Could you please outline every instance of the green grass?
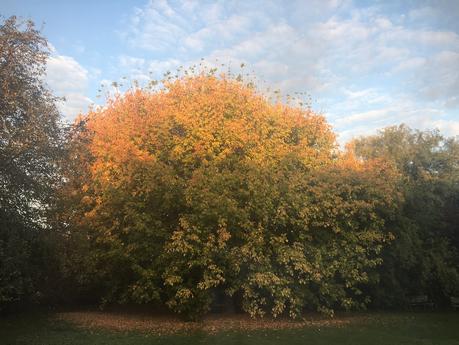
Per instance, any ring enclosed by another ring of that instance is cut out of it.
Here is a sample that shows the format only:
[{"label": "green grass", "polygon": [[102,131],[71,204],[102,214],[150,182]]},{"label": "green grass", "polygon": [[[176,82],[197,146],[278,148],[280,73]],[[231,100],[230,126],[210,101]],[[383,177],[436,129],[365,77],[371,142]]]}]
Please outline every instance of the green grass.
[{"label": "green grass", "polygon": [[431,345],[459,345],[459,313],[424,313],[401,313],[371,314],[370,321],[343,326],[309,327],[303,329],[287,330],[234,331],[209,334],[198,332],[188,335],[175,335],[161,336],[136,332],[121,332],[102,330],[89,330],[76,327],[66,322],[53,320],[52,315],[38,314],[27,314],[4,318],[0,318],[0,345],[76,345],[83,344],[100,345],[104,344],[117,345],[169,344],[176,345],[208,344],[217,345],[242,344],[250,345],[255,344],[285,344],[294,345],[298,344],[327,345],[339,344],[344,345]]}]

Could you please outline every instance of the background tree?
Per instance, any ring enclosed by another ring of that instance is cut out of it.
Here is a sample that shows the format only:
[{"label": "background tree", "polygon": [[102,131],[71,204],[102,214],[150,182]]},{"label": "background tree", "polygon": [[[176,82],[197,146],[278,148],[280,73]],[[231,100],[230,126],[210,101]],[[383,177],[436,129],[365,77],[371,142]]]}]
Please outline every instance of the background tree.
[{"label": "background tree", "polygon": [[390,222],[396,238],[391,246],[386,248],[383,255],[384,263],[381,269],[380,283],[374,291],[376,304],[398,306],[403,305],[411,295],[427,294],[440,305],[449,301],[449,296],[458,293],[459,279],[459,252],[459,141],[454,138],[446,138],[437,131],[423,131],[413,130],[404,125],[385,128],[376,135],[362,138],[354,142],[355,151],[359,157],[366,159],[382,157],[393,161],[402,175],[404,203],[396,218]]},{"label": "background tree", "polygon": [[47,260],[52,250],[52,240],[44,235],[49,227],[47,216],[48,206],[52,203],[53,192],[59,180],[58,163],[61,151],[61,128],[59,124],[59,113],[56,107],[56,99],[45,86],[43,82],[46,61],[49,51],[46,40],[35,28],[33,22],[19,20],[14,16],[3,21],[0,27],[0,309],[11,302],[39,298],[53,271],[53,261]]}]

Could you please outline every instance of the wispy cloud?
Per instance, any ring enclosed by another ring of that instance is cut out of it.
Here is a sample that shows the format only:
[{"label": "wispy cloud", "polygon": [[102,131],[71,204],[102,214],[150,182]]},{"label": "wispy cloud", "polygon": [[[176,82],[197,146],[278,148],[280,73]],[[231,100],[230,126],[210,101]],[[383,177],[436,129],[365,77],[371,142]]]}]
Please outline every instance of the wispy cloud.
[{"label": "wispy cloud", "polygon": [[64,97],[66,99],[58,104],[61,111],[67,120],[71,121],[78,113],[86,111],[88,107],[93,101],[87,96],[88,92],[89,72],[83,67],[73,58],[68,56],[59,55],[55,52],[47,61],[47,70],[46,81],[55,94],[60,97]]},{"label": "wispy cloud", "polygon": [[240,35],[248,32],[254,22],[255,17],[231,13],[228,8],[232,6],[221,3],[210,3],[185,1],[174,6],[165,0],[155,1],[151,0],[143,8],[136,8],[128,23],[128,29],[121,32],[122,38],[129,42],[131,46],[154,52],[167,52],[176,56],[187,54],[194,55],[206,49],[233,42]]},{"label": "wispy cloud", "polygon": [[452,19],[455,15],[448,12],[456,7],[451,1],[442,0],[436,5],[428,1],[394,12],[383,2],[368,6],[358,6],[351,1],[325,1],[293,2],[261,1],[213,3],[198,1],[167,2],[169,1],[150,1],[143,7],[135,9],[122,36],[127,44],[137,49],[138,56],[120,56],[119,66],[129,67],[133,75],[147,78],[152,68],[155,72],[193,63],[203,56],[207,61],[237,65],[244,61],[255,75],[274,88],[290,93],[297,91],[308,91],[317,101],[316,105],[346,138],[355,133],[372,130],[390,122],[406,122],[415,126],[452,124],[452,133],[456,133],[455,118],[459,115],[459,36],[453,21],[449,25],[438,25],[439,16]]}]

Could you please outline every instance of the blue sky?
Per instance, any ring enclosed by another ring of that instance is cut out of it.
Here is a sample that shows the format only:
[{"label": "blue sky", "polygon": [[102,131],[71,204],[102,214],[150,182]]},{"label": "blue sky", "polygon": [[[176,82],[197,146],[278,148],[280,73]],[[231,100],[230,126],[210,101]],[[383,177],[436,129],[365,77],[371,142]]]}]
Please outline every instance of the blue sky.
[{"label": "blue sky", "polygon": [[47,82],[55,93],[67,99],[60,107],[68,120],[72,119],[91,104],[100,102],[96,95],[101,84],[110,85],[112,81],[121,81],[123,76],[144,81],[151,75],[158,77],[165,71],[192,64],[203,58],[210,64],[229,64],[237,68],[241,63],[267,87],[280,90],[284,93],[305,92],[311,96],[313,109],[324,114],[337,132],[342,143],[354,136],[374,133],[376,129],[402,122],[419,129],[438,128],[447,135],[459,135],[459,0],[381,1],[321,0],[299,1],[169,1],[165,0],[135,1],[61,1],[1,0],[0,13],[3,17],[15,15],[33,19],[39,26],[44,23],[43,32],[53,47],[53,52],[48,64]]}]

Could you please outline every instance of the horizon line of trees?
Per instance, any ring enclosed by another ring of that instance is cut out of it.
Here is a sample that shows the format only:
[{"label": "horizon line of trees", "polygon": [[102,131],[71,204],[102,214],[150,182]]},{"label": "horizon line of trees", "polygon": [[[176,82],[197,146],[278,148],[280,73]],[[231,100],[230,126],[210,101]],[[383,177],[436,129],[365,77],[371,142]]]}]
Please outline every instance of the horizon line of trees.
[{"label": "horizon line of trees", "polygon": [[336,309],[383,308],[403,308],[409,305],[410,296],[427,295],[439,306],[446,306],[450,297],[459,295],[459,139],[444,137],[438,130],[420,131],[402,125],[383,128],[377,134],[354,139],[339,151],[334,134],[324,117],[308,109],[270,101],[240,78],[193,71],[152,84],[152,88],[135,88],[109,99],[105,106],[80,117],[72,126],[64,126],[56,105],[58,101],[42,81],[49,52],[47,42],[32,22],[10,17],[0,27],[0,313],[35,304],[60,305],[88,303],[102,305],[130,303],[166,307],[190,320],[203,316],[221,296],[232,300],[236,307],[254,317],[287,315],[295,319],[308,309],[332,315]]}]

